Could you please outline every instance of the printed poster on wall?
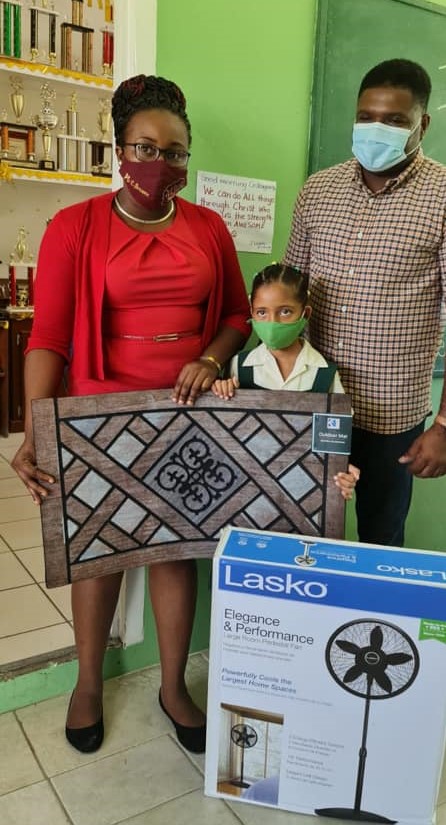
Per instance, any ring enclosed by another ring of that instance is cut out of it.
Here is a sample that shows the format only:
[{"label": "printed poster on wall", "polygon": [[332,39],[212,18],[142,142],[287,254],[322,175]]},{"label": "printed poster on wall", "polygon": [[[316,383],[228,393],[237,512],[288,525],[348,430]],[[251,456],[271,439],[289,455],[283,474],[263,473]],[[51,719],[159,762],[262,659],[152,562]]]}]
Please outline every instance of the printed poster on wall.
[{"label": "printed poster on wall", "polygon": [[213,172],[197,171],[196,204],[210,208],[219,213],[225,222],[233,238],[237,251],[270,253],[272,249],[276,192],[276,182],[272,181],[227,175]]}]

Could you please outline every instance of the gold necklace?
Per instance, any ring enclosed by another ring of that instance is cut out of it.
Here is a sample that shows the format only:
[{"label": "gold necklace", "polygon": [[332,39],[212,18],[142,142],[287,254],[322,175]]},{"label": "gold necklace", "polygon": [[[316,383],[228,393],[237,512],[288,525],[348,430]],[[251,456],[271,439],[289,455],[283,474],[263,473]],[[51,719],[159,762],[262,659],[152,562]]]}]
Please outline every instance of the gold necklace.
[{"label": "gold necklace", "polygon": [[173,200],[171,201],[169,210],[166,215],[160,218],[155,220],[141,219],[133,216],[124,209],[119,202],[118,197],[115,195],[114,202],[119,212],[127,218],[132,221],[142,224],[151,225],[160,223],[164,222],[170,218],[173,214],[175,206]]}]

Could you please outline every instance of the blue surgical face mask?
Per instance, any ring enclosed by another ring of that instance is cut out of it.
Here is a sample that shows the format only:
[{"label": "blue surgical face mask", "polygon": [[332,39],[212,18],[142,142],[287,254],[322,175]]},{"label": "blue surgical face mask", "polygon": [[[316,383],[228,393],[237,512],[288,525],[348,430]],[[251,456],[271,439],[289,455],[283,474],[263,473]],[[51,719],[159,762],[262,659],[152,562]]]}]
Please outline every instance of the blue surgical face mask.
[{"label": "blue surgical face mask", "polygon": [[371,172],[381,172],[396,166],[405,160],[419,148],[421,141],[409,152],[405,153],[405,147],[410,137],[420,125],[421,118],[412,130],[392,126],[378,122],[364,123],[355,123],[353,127],[353,139],[352,152],[363,168]]}]

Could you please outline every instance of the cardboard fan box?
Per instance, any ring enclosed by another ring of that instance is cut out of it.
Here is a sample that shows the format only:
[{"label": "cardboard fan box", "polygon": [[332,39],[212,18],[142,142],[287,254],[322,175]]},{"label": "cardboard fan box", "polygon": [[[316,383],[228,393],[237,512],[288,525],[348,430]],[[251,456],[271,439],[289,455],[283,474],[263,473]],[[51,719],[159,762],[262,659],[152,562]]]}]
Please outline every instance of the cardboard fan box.
[{"label": "cardboard fan box", "polygon": [[228,527],[223,531],[214,559],[210,651],[205,794],[335,819],[425,825],[433,823],[443,761],[446,727],[446,560],[445,554],[405,550],[317,538]]},{"label": "cardboard fan box", "polygon": [[[335,473],[346,469],[343,424],[350,416],[350,400],[347,395],[264,391],[239,391],[231,402],[221,402],[208,392],[192,407],[178,406],[170,400],[171,390],[160,390],[66,398],[35,400],[32,405],[37,464],[57,478],[41,508],[47,586],[57,586],[84,578],[99,576],[156,561],[213,556],[221,528],[228,524],[254,528],[340,537],[344,534],[344,502],[332,479]],[[340,452],[331,454],[313,450],[313,413],[326,417],[330,430],[317,426],[318,436],[326,437],[332,450],[334,438],[340,440]],[[332,426],[339,422],[339,433]]]}]

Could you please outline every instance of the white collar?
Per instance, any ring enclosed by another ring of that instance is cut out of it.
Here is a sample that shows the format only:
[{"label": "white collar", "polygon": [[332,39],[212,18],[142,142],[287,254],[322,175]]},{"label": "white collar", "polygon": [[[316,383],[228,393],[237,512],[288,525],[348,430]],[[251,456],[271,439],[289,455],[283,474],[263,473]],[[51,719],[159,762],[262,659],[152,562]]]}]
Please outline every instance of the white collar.
[{"label": "white collar", "polygon": [[[303,345],[301,350],[296,359],[292,372],[289,377],[305,372],[309,367],[323,367],[327,366],[327,362],[319,352],[313,348],[307,339],[302,339]],[[267,366],[273,363],[277,366],[276,360],[266,345],[263,343],[251,350],[244,360],[243,365],[248,367]]]}]

